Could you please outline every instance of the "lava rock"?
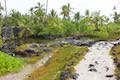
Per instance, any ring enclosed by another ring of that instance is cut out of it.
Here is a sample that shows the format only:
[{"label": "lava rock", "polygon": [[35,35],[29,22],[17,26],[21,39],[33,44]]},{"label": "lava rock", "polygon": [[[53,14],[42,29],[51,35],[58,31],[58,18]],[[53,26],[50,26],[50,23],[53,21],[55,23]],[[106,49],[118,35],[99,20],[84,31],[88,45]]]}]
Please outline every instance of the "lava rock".
[{"label": "lava rock", "polygon": [[25,57],[29,56],[36,55],[36,56],[40,54],[37,53],[40,53],[34,50],[28,49],[27,50],[21,51],[16,51],[16,55],[24,56]]},{"label": "lava rock", "polygon": [[114,76],[115,75],[106,75],[106,77],[110,78]]},{"label": "lava rock", "polygon": [[61,77],[60,75],[60,80],[72,79],[76,80],[78,78],[79,74],[70,72],[69,70],[62,72]]},{"label": "lava rock", "polygon": [[94,67],[96,66],[92,64],[89,64],[88,68],[89,66],[89,68]]},{"label": "lava rock", "polygon": [[61,73],[60,80],[67,80],[65,79],[70,78],[70,74],[69,73],[71,72],[67,71],[65,71]]},{"label": "lava rock", "polygon": [[98,71],[94,68],[92,69],[88,70],[90,71],[96,72]]}]

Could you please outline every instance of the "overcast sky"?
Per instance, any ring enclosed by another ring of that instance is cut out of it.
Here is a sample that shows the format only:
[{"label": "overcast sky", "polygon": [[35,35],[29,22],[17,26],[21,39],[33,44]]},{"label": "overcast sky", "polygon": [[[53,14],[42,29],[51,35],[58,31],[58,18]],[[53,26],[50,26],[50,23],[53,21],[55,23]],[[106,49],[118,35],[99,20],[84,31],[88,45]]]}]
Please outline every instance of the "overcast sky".
[{"label": "overcast sky", "polygon": [[[74,8],[73,12],[75,12],[79,11],[83,14],[86,9],[89,9],[90,11],[101,10],[101,13],[106,15],[109,16],[113,11],[113,6],[116,5],[119,13],[120,11],[120,0],[49,0],[48,11],[50,11],[52,9],[56,10],[56,12],[57,10],[59,14],[61,10],[60,9],[63,4],[65,4],[70,3],[72,8]],[[28,10],[29,8],[34,6],[39,2],[45,5],[46,1],[47,0],[5,0],[7,1],[8,11],[9,12],[13,9],[15,9],[21,12],[22,13],[28,13]],[[4,7],[4,0],[0,0],[0,1]]]}]

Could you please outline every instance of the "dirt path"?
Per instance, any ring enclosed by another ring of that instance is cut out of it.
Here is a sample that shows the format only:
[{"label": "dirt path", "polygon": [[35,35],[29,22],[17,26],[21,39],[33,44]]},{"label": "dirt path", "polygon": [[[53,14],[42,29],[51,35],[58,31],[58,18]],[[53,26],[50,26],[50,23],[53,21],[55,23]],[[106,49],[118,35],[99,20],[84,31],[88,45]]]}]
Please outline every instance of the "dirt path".
[{"label": "dirt path", "polygon": [[112,58],[109,54],[109,53],[111,49],[114,45],[112,44],[116,44],[120,41],[113,42],[109,42],[101,41],[103,42],[98,42],[91,47],[89,48],[89,52],[87,53],[85,57],[79,64],[75,66],[76,72],[77,74],[78,72],[79,76],[77,80],[116,80],[114,74],[115,66],[114,66]]},{"label": "dirt path", "polygon": [[42,66],[51,58],[52,54],[51,54],[47,56],[33,64],[30,64],[26,66],[18,73],[9,74],[0,78],[0,80],[23,80],[28,77],[28,75],[38,68]]}]

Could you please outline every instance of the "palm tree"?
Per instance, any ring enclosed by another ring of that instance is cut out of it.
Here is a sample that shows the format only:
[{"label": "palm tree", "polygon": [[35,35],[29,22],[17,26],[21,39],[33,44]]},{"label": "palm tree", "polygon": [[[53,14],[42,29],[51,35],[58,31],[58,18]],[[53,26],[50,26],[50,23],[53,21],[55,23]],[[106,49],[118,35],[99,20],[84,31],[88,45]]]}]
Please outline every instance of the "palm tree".
[{"label": "palm tree", "polygon": [[120,21],[120,15],[117,11],[117,9],[115,5],[113,8],[114,14],[112,15],[113,17],[114,23],[119,23]]},{"label": "palm tree", "polygon": [[120,14],[119,13],[115,11],[113,17],[115,23],[119,23],[120,21]]},{"label": "palm tree", "polygon": [[72,8],[71,7],[69,3],[67,4],[69,5],[64,5],[62,6],[62,10],[61,14],[63,15],[63,19],[67,19],[70,20],[70,13]]},{"label": "palm tree", "polygon": [[18,23],[21,17],[22,16],[20,12],[13,9],[10,14],[10,18],[9,16],[8,21],[9,25],[14,26],[18,26]]},{"label": "palm tree", "polygon": [[46,2],[46,14],[47,16],[48,6],[48,0]]},{"label": "palm tree", "polygon": [[3,11],[3,7],[1,6],[1,2],[0,5],[0,16],[3,14],[1,12]]},{"label": "palm tree", "polygon": [[90,16],[90,11],[88,10],[85,11],[85,16],[88,17]]},{"label": "palm tree", "polygon": [[100,12],[101,11],[97,11],[93,13],[91,18],[92,22],[93,23],[94,23],[96,29],[94,30],[96,31],[100,31],[99,27],[103,25],[103,23],[107,23],[109,19],[110,18],[105,17],[107,16],[102,15],[101,17]]},{"label": "palm tree", "polygon": [[8,26],[7,23],[7,7],[6,0],[4,0],[5,6],[5,25]]},{"label": "palm tree", "polygon": [[1,7],[1,2],[0,5],[0,39],[1,37],[1,28],[3,21],[2,14],[3,9],[4,10],[2,6]]},{"label": "palm tree", "polygon": [[31,16],[33,16],[34,12],[34,8],[32,6],[32,9],[31,7],[29,11]]},{"label": "palm tree", "polygon": [[49,14],[49,17],[52,18],[58,17],[58,16],[56,11],[52,9]]},{"label": "palm tree", "polygon": [[45,9],[42,7],[45,5],[38,3],[37,2],[37,6],[34,7],[35,11],[34,12],[36,17],[38,18],[39,22],[44,22],[45,14]]},{"label": "palm tree", "polygon": [[77,12],[74,16],[75,21],[78,22],[80,19],[80,12]]},{"label": "palm tree", "polygon": [[31,28],[32,23],[31,23],[30,19],[32,18],[28,15],[24,15],[20,17],[22,18],[19,19],[18,25],[23,29],[19,34],[19,38],[25,38],[26,39],[33,34],[33,33],[30,28]]}]

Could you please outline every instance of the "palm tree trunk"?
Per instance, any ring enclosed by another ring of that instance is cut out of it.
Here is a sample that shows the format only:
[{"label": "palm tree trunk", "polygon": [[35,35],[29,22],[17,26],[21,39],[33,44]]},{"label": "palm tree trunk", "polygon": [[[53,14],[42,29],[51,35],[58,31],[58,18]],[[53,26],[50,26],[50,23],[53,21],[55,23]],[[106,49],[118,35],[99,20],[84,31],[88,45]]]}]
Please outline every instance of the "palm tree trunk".
[{"label": "palm tree trunk", "polygon": [[46,2],[46,14],[47,16],[48,6],[48,0]]},{"label": "palm tree trunk", "polygon": [[5,6],[5,26],[9,26],[7,24],[7,5],[6,0],[4,0]]}]

